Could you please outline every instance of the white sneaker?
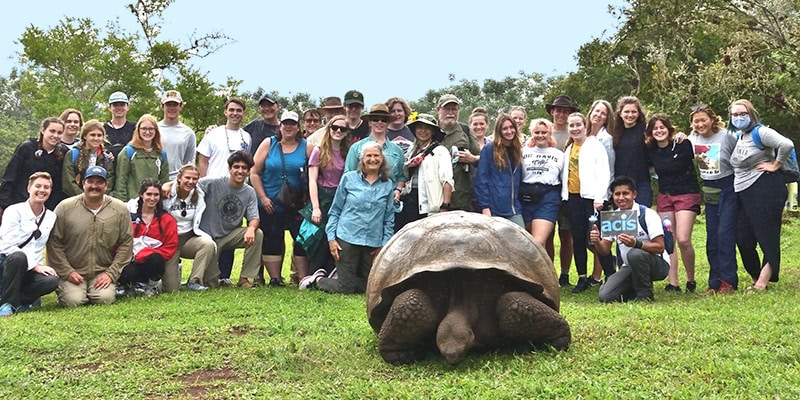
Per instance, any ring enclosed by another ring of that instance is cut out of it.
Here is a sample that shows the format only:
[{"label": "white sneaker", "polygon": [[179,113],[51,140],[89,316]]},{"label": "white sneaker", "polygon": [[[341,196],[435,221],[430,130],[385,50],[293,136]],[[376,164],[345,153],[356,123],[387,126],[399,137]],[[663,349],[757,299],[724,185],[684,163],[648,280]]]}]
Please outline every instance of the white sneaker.
[{"label": "white sneaker", "polygon": [[326,276],[327,272],[323,269],[319,269],[311,275],[309,275],[301,279],[298,285],[298,290],[303,290],[308,289],[315,286],[315,284],[318,278]]},{"label": "white sneaker", "polygon": [[329,273],[327,277],[331,279],[337,279],[338,277],[337,269],[338,268],[334,267],[330,274]]}]

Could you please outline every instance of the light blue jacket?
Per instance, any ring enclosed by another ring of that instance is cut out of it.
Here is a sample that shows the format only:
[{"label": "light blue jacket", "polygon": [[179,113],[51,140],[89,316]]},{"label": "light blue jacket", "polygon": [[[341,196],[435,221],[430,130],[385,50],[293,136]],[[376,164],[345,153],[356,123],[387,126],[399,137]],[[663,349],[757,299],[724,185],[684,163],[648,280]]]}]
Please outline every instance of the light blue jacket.
[{"label": "light blue jacket", "polygon": [[394,183],[390,180],[384,181],[378,180],[371,184],[364,179],[363,174],[359,171],[350,171],[343,175],[331,206],[326,227],[326,233],[329,239],[339,238],[350,244],[372,247],[381,247],[390,239],[394,232]]}]

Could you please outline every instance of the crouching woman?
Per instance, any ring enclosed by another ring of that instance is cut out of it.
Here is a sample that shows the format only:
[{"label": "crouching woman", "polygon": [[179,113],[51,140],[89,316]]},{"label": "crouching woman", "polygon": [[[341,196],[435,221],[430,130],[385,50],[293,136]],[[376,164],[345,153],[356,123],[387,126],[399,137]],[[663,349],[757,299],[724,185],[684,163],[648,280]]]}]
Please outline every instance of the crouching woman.
[{"label": "crouching woman", "polygon": [[147,178],[142,183],[139,190],[139,198],[128,201],[128,207],[131,214],[133,237],[133,258],[130,264],[124,268],[120,276],[117,295],[130,293],[132,288],[135,293],[143,294],[148,297],[158,293],[158,289],[165,267],[165,263],[175,255],[178,243],[177,225],[174,219],[169,213],[165,211],[161,203],[161,186],[158,180],[154,178]]},{"label": "crouching woman", "polygon": [[337,293],[364,293],[373,258],[394,233],[394,183],[389,177],[389,169],[380,144],[376,142],[367,142],[361,149],[357,170],[348,172],[343,175],[330,209],[326,232],[329,242],[329,249],[336,263],[337,278],[328,278],[324,269],[319,269],[313,274],[302,279],[299,285],[301,289],[315,287],[325,291]]}]

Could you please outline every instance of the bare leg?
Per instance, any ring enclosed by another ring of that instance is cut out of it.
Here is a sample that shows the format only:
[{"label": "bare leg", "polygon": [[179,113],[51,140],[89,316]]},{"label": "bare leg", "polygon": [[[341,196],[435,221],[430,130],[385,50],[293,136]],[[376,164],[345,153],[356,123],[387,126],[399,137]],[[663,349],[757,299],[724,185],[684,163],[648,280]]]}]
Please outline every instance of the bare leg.
[{"label": "bare leg", "polygon": [[546,247],[549,239],[551,247],[553,244],[551,239],[553,235],[554,223],[547,220],[538,219],[532,221],[530,231],[535,240],[541,244]]},{"label": "bare leg", "polygon": [[[677,251],[670,255],[668,278],[668,283],[673,286],[678,287],[680,286],[678,274],[678,256]],[[672,221],[676,221],[674,212],[660,212],[659,214],[662,219],[666,216]],[[677,223],[673,224],[673,228]]]},{"label": "bare leg", "polygon": [[697,214],[692,211],[677,211],[676,216],[675,239],[680,249],[680,255],[685,269],[688,282],[695,281],[695,251],[692,244],[691,238],[693,226],[695,223]]}]

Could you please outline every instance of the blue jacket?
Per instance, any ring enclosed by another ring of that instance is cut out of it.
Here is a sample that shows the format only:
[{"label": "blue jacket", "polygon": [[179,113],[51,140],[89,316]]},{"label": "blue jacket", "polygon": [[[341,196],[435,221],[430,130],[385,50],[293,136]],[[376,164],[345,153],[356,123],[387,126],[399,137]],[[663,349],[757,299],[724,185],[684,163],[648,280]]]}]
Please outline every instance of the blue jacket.
[{"label": "blue jacket", "polygon": [[503,170],[499,170],[493,158],[494,142],[488,142],[482,150],[477,173],[474,178],[473,187],[479,210],[486,208],[491,210],[492,215],[507,217],[521,214],[522,210],[521,203],[519,199],[519,190],[522,179],[522,173],[521,162],[512,167],[508,166]]}]

